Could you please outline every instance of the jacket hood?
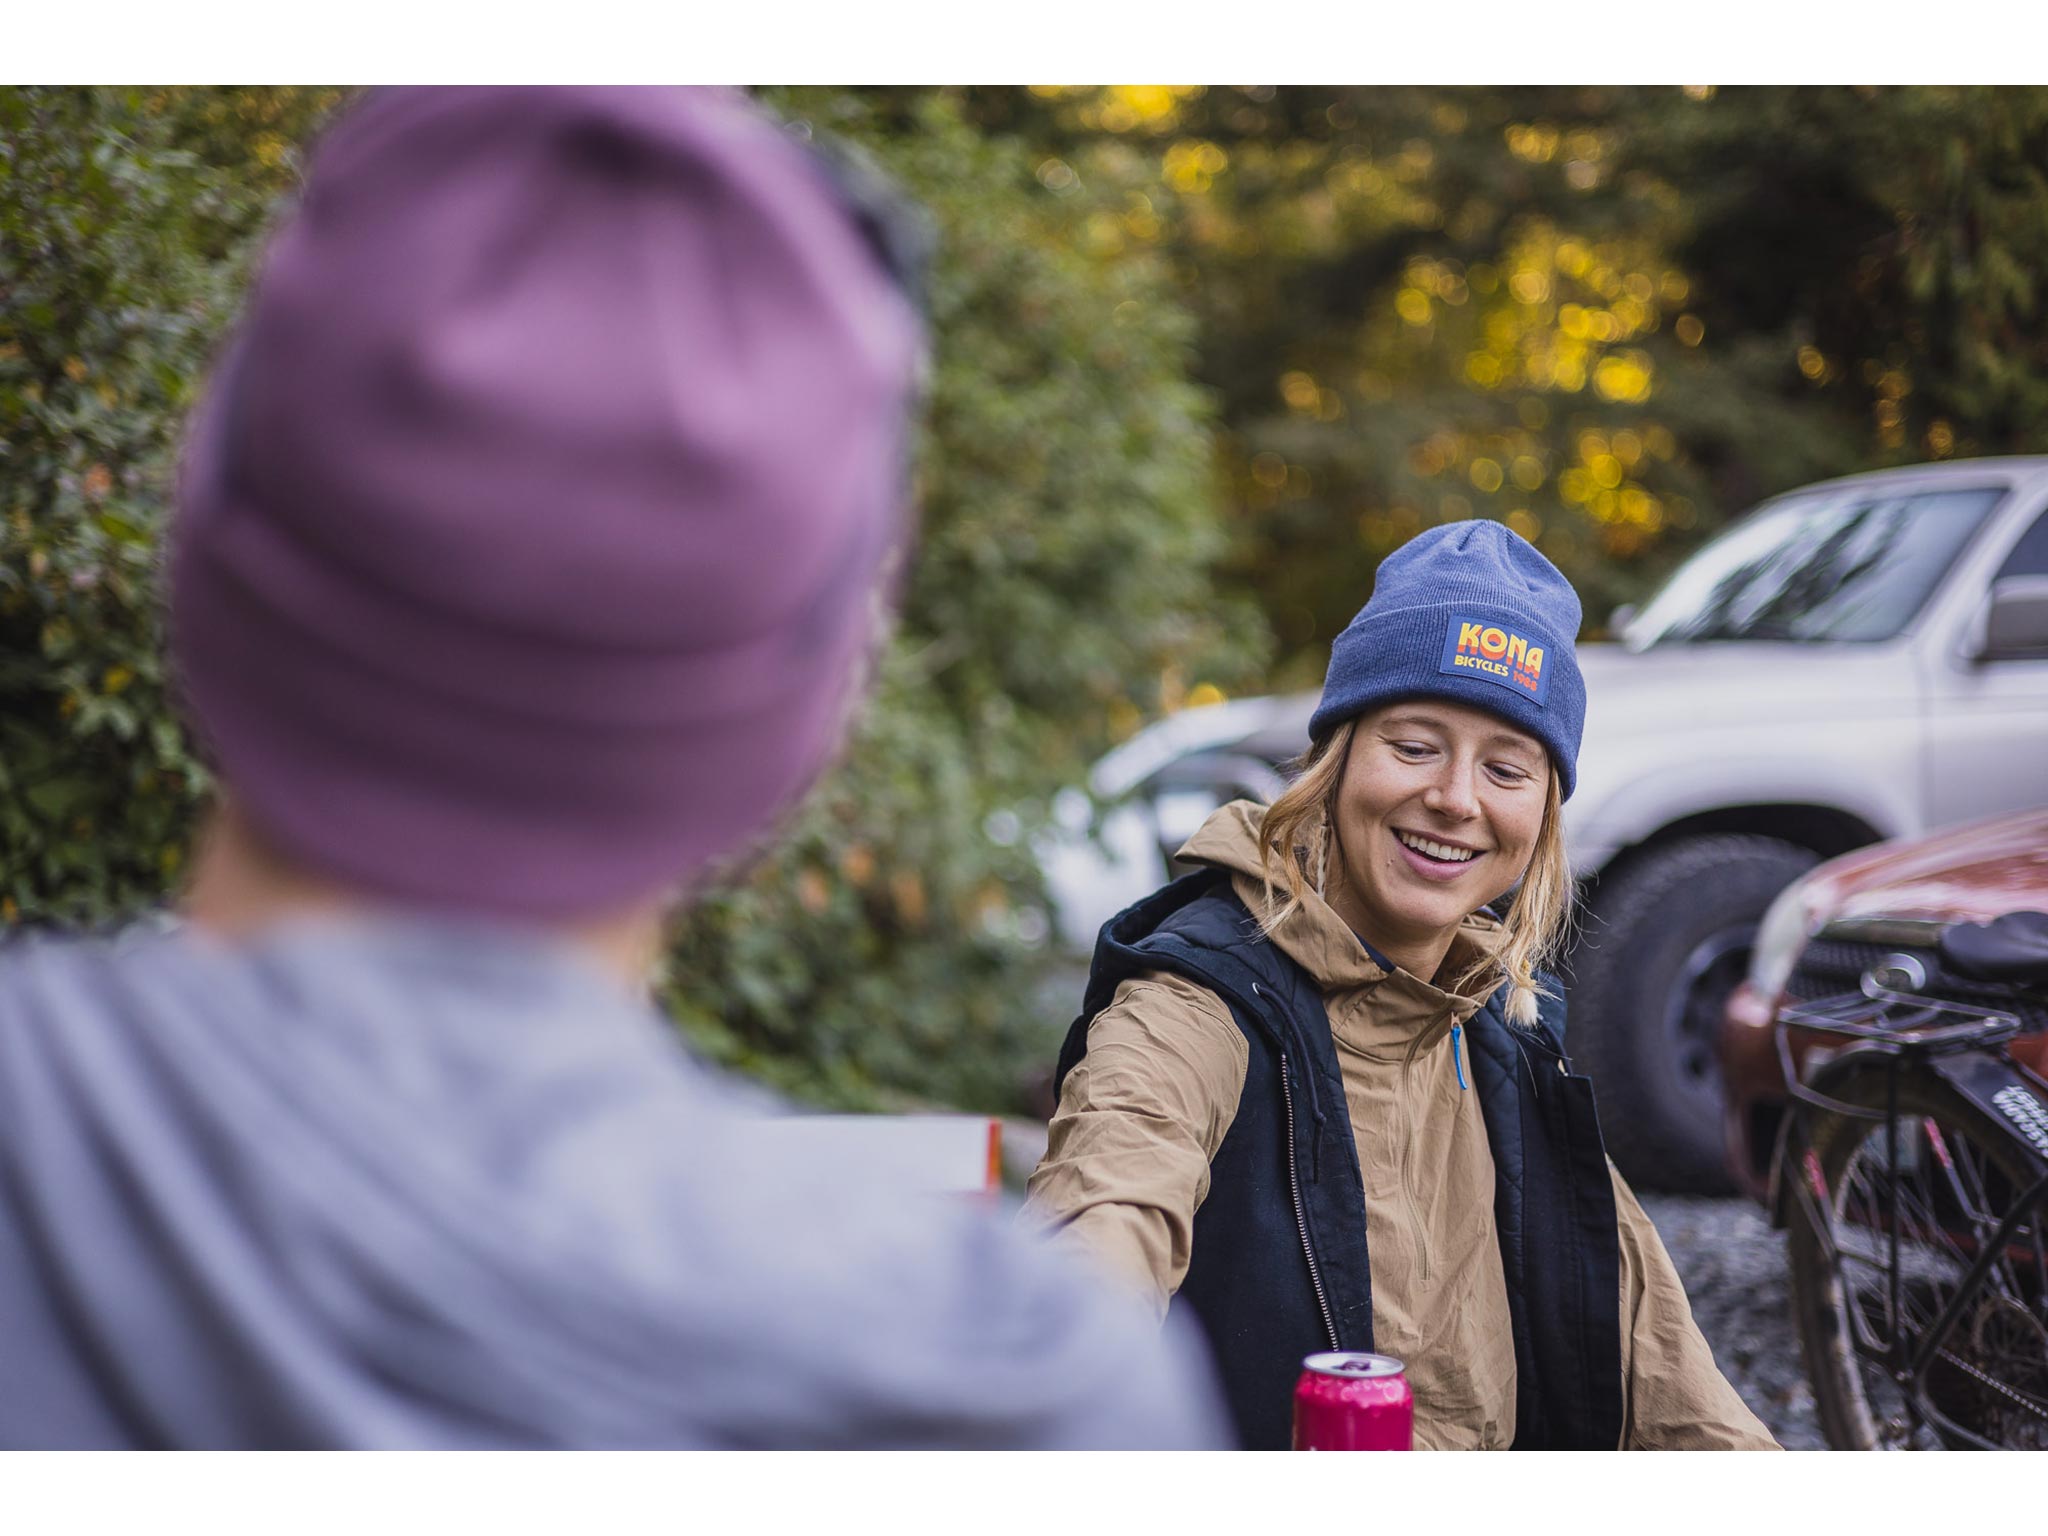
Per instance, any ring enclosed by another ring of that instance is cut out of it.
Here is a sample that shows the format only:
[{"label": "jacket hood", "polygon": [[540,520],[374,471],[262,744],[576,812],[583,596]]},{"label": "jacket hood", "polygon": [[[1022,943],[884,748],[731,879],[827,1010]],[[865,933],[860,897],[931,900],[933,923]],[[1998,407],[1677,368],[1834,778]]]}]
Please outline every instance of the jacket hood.
[{"label": "jacket hood", "polygon": [[[1375,1016],[1403,1038],[1434,1035],[1469,1017],[1499,989],[1500,979],[1477,983],[1470,991],[1449,990],[1397,967],[1390,973],[1377,964],[1342,917],[1312,888],[1271,937],[1283,952],[1309,973],[1326,994],[1374,988]],[[1238,799],[1217,809],[1179,851],[1180,858],[1231,871],[1235,894],[1260,921],[1286,898],[1279,888],[1268,900],[1260,858],[1260,831],[1267,807],[1254,801]],[[1487,912],[1466,917],[1438,973],[1445,978],[1459,977],[1488,947],[1502,926]]]}]

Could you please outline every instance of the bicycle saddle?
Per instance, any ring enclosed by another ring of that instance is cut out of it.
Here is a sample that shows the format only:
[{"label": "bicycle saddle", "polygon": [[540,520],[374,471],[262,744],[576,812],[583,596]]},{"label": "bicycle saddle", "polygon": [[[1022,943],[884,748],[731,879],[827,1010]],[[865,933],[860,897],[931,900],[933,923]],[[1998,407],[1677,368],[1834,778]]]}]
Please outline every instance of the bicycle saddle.
[{"label": "bicycle saddle", "polygon": [[2003,914],[1985,923],[1957,923],[1942,933],[1938,946],[1941,960],[1958,974],[1988,981],[2048,986],[2048,912],[2024,911]]}]

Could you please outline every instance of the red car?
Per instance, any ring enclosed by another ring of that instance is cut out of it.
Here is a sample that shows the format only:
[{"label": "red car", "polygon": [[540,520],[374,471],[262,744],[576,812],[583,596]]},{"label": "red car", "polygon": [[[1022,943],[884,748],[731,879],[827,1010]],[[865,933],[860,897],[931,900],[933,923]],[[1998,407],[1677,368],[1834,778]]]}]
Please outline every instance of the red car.
[{"label": "red car", "polygon": [[[1772,1163],[1787,1097],[1772,1024],[1782,1005],[1862,990],[1865,983],[1960,1003],[1989,1002],[2011,1012],[2011,995],[1944,971],[1935,946],[1944,927],[1956,922],[1983,922],[2013,911],[2048,911],[2048,811],[2031,811],[1868,847],[1820,865],[1785,890],[1768,910],[1757,933],[1747,977],[1729,999],[1721,1028],[1720,1055],[1726,1087],[1725,1129],[1729,1170],[1741,1188],[1760,1200],[1769,1200]],[[2032,998],[2019,1009],[2022,1034],[2006,1046],[2009,1055],[2036,1073],[2048,1077],[2048,999]],[[1801,1067],[1813,1045],[1794,1032],[1791,1051]]]}]

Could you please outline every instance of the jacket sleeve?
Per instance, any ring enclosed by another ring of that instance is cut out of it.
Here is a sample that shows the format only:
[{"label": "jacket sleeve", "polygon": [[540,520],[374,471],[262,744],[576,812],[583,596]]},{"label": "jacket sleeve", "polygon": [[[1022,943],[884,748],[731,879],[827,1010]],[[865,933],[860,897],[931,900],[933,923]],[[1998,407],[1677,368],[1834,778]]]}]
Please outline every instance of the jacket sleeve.
[{"label": "jacket sleeve", "polygon": [[1210,1163],[1234,1116],[1245,1081],[1249,1048],[1218,996],[1186,978],[1161,972],[1126,981],[1089,1028],[1087,1053],[1068,1075],[1049,1132],[1048,1151],[1029,1181],[1025,1218],[1069,1235],[1138,1291],[1160,1314],[1187,1271],[1193,1219],[1209,1188]]},{"label": "jacket sleeve", "polygon": [[1779,1449],[1776,1441],[1724,1377],[1694,1319],[1680,1280],[1656,1229],[1617,1170],[1610,1165],[1620,1237],[1622,1346],[1625,1423],[1623,1449],[1635,1450]]}]

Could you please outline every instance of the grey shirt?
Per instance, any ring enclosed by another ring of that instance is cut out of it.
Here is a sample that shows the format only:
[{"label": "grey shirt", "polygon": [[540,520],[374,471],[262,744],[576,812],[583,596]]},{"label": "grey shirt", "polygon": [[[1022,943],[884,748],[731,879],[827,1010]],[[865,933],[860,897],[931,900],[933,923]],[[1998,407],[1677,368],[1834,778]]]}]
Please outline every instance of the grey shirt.
[{"label": "grey shirt", "polygon": [[1224,1419],[1194,1338],[1168,1333],[993,1211],[938,1197],[891,1196],[848,1170],[797,1163],[759,1131],[766,1104],[693,1063],[661,1020],[567,950],[506,932],[456,925],[317,923],[233,949],[191,933],[138,933],[117,941],[19,941],[0,951],[0,1444],[20,1447],[211,1446],[1175,1447],[1227,1444]]}]

